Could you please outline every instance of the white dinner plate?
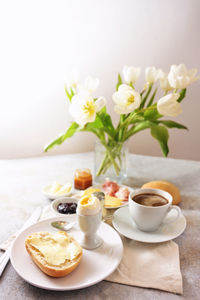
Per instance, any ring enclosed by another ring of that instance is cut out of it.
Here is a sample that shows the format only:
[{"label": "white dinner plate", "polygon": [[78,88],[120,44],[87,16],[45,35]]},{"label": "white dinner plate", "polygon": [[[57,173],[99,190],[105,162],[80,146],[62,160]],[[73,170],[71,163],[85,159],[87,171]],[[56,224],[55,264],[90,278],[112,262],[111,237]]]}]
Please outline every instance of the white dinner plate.
[{"label": "white dinner plate", "polygon": [[[173,239],[177,237],[182,234],[186,227],[186,220],[182,213],[179,218],[173,222],[168,224],[162,223],[160,227],[156,231],[152,232],[144,232],[138,229],[135,223],[130,216],[129,211],[129,207],[127,206],[118,209],[113,215],[112,223],[115,229],[121,234],[128,238],[138,241],[148,243],[158,243],[168,241]],[[176,213],[173,209],[167,216],[166,219],[173,218]]]},{"label": "white dinner plate", "polygon": [[[50,290],[54,290],[61,291],[81,289],[95,284],[101,281],[111,274],[116,269],[120,262],[123,254],[123,245],[119,234],[110,226],[102,222],[98,231],[99,236],[103,239],[103,244],[98,248],[94,250],[87,250],[83,249],[83,257],[78,267],[73,272],[62,278],[53,278],[43,273],[32,261],[25,248],[25,238],[32,233],[40,231],[56,232],[56,229],[50,225],[52,221],[67,220],[66,216],[60,217],[53,218],[39,222],[29,227],[18,236],[13,245],[11,252],[11,262],[18,275],[22,277],[26,281],[34,286]],[[74,236],[77,241],[79,241],[82,234],[76,224],[68,233]]]}]

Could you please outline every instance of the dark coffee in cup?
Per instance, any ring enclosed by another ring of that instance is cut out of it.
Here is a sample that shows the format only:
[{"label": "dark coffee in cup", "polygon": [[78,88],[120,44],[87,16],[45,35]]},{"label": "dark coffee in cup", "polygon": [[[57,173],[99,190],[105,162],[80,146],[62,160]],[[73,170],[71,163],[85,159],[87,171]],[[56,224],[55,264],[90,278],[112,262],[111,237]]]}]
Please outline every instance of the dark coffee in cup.
[{"label": "dark coffee in cup", "polygon": [[133,197],[132,200],[137,203],[141,205],[147,206],[154,207],[162,206],[168,204],[168,200],[162,196],[157,194],[143,193],[145,194],[139,194]]},{"label": "dark coffee in cup", "polygon": [[173,222],[180,217],[181,211],[179,207],[172,205],[173,200],[172,195],[165,191],[158,189],[139,189],[135,190],[129,194],[129,210],[130,216],[134,223],[135,223],[139,230],[147,232],[152,232],[157,230],[160,226],[168,214],[172,209],[178,211],[174,218],[169,218],[171,219],[165,221],[165,224]]}]

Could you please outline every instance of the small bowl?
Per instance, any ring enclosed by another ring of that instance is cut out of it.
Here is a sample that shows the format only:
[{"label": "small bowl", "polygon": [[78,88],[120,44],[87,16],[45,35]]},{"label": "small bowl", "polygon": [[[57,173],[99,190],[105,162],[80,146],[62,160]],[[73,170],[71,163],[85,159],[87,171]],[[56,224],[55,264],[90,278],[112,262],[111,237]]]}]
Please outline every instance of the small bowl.
[{"label": "small bowl", "polygon": [[43,188],[43,193],[49,200],[60,199],[64,197],[67,197],[71,195],[73,191],[73,189],[71,186],[71,190],[67,193],[60,195],[52,194],[49,192],[51,185],[48,185]]},{"label": "small bowl", "polygon": [[64,198],[55,199],[51,204],[51,208],[53,212],[60,216],[64,216],[62,217],[67,216],[74,215],[77,213],[71,214],[67,214],[61,213],[57,210],[57,206],[61,203],[74,203],[78,204],[78,202],[79,200],[75,198],[67,197],[62,197]]}]

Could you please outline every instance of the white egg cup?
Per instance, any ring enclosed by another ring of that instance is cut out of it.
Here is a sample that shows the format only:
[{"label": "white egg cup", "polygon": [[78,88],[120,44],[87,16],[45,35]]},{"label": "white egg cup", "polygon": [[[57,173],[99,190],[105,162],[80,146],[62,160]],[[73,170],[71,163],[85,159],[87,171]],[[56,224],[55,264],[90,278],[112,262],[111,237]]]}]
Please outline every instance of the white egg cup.
[{"label": "white egg cup", "polygon": [[79,226],[81,231],[82,231],[83,235],[79,243],[84,248],[90,250],[97,248],[101,245],[103,241],[102,240],[97,234],[97,231],[101,223],[102,215],[102,210],[100,209],[98,213],[95,215],[90,215],[84,216],[86,215],[81,215],[77,213],[78,221]]}]

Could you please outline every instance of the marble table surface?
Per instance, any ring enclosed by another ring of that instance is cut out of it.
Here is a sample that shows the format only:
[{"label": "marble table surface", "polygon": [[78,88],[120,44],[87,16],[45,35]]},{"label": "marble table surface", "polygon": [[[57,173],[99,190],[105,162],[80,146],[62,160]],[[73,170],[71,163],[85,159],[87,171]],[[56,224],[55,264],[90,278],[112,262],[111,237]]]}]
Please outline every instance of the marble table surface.
[{"label": "marble table surface", "polygon": [[[157,290],[129,286],[103,281],[93,286],[80,290],[63,292],[49,291],[32,286],[19,277],[9,262],[0,280],[0,300],[13,299],[45,299],[92,299],[96,300],[103,299],[143,299],[165,299],[199,299],[200,291],[200,183],[200,162],[134,155],[130,153],[128,167],[128,177],[125,184],[134,187],[139,187],[144,183],[153,180],[167,180],[172,182],[178,186],[181,191],[182,199],[180,206],[187,220],[187,227],[185,232],[174,241],[179,245],[181,270],[183,278],[183,295],[177,295]],[[57,181],[63,183],[67,181],[73,181],[74,171],[78,168],[82,168],[86,167],[92,170],[93,162],[93,153],[84,153],[80,154],[76,154],[52,156],[12,160],[0,160],[0,243],[6,239],[13,233],[22,226],[33,210],[37,205],[44,206],[50,202],[42,194],[42,188],[47,184]],[[0,256],[4,252],[0,252]]]}]

